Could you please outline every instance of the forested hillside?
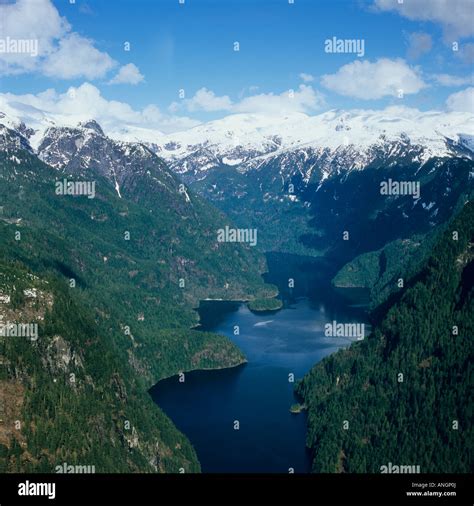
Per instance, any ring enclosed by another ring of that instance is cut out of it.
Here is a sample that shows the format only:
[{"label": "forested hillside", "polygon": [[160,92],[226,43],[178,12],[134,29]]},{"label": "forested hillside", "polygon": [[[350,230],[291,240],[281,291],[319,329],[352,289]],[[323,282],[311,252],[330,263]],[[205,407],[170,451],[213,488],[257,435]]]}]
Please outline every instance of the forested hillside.
[{"label": "forested hillside", "polygon": [[398,290],[399,280],[410,274],[414,274],[429,254],[434,243],[444,228],[443,223],[425,235],[415,235],[409,238],[399,239],[389,243],[379,250],[362,254],[346,264],[337,274],[332,281],[333,285],[337,287],[353,287],[368,288],[370,292],[371,307],[374,308],[383,302],[393,293]]},{"label": "forested hillside", "polygon": [[472,454],[474,443],[472,406],[474,318],[473,275],[474,204],[468,202],[439,238],[431,253],[414,276],[405,280],[404,286],[385,303],[384,316],[367,339],[328,357],[314,367],[297,386],[297,391],[308,407],[308,430],[307,443],[313,452],[313,472],[380,472],[380,467],[391,462],[397,465],[419,465],[422,472],[468,472],[473,470]]},{"label": "forested hillside", "polygon": [[[121,195],[107,179],[92,167],[73,174],[44,164],[22,144],[9,143],[0,154],[0,293],[0,315],[3,322],[39,324],[38,340],[9,336],[0,336],[0,469],[8,471],[53,471],[58,464],[94,465],[97,472],[200,470],[196,454],[187,440],[153,402],[146,391],[160,379],[187,370],[232,366],[243,362],[243,355],[226,337],[190,330],[198,319],[193,309],[201,298],[210,297],[251,299],[275,293],[275,288],[264,284],[259,274],[265,269],[264,259],[247,246],[216,242],[216,230],[228,222],[226,217],[190,192],[179,192],[179,181],[155,155],[148,153],[141,171],[135,172]],[[88,176],[96,182],[96,197],[55,195],[55,182],[64,178],[84,180]]]},{"label": "forested hillside", "polygon": [[32,340],[26,337],[6,336],[0,338],[0,472],[54,472],[56,466],[61,464],[94,466],[96,471],[147,472],[162,471],[177,472],[181,467],[188,471],[199,471],[199,466],[195,452],[185,437],[178,432],[170,421],[153,403],[147,394],[147,382],[140,379],[128,362],[126,350],[121,350],[117,337],[95,318],[89,307],[74,299],[64,283],[52,277],[41,279],[27,271],[18,263],[6,263],[2,260],[0,266],[1,294],[11,294],[11,302],[0,306],[2,321],[21,323],[39,321],[38,340]]}]

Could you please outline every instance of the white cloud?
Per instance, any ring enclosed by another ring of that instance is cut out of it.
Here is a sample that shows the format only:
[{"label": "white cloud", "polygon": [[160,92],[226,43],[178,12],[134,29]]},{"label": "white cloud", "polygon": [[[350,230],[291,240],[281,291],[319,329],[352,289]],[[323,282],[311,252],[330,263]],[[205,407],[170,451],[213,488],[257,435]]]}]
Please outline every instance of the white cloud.
[{"label": "white cloud", "polygon": [[204,87],[197,91],[193,97],[189,99],[183,99],[180,103],[174,102],[171,104],[169,109],[172,111],[176,111],[183,108],[191,112],[202,111],[209,112],[225,110],[230,110],[232,106],[232,101],[227,95],[221,96],[217,96],[214,92]]},{"label": "white cloud", "polygon": [[399,3],[395,0],[375,0],[374,5],[380,11],[396,11],[401,15],[412,20],[432,21],[442,25],[446,40],[456,40],[456,38],[462,38],[474,36],[473,9],[472,0],[407,0],[403,3]]},{"label": "white cloud", "polygon": [[303,82],[307,83],[310,82],[314,81],[314,76],[310,74],[304,73],[300,73],[299,76]]},{"label": "white cloud", "polygon": [[89,79],[93,79],[102,77],[115,66],[115,62],[110,58],[108,54],[101,52],[94,47],[92,41],[84,38],[74,33],[72,33],[61,39],[57,51],[53,52],[44,62],[42,68],[43,73],[48,76],[64,79],[71,79],[83,77]]},{"label": "white cloud", "polygon": [[458,86],[462,86],[474,83],[474,77],[473,75],[465,77],[457,76],[446,74],[433,74],[432,78],[436,83],[442,86],[453,87]]},{"label": "white cloud", "polygon": [[116,64],[108,54],[97,49],[92,41],[72,31],[71,26],[65,18],[60,16],[59,12],[50,0],[19,0],[15,3],[0,3],[0,17],[2,21],[2,38],[14,40],[32,40],[38,43],[38,53],[35,57],[30,53],[22,53],[4,52],[0,53],[0,72],[5,75],[37,72],[52,77],[64,79],[83,77],[90,79],[102,77]]},{"label": "white cloud", "polygon": [[9,37],[14,40],[33,40],[38,42],[38,56],[34,57],[29,54],[13,53],[4,52],[0,54],[0,71],[4,74],[15,74],[27,71],[33,71],[37,68],[39,59],[48,55],[54,50],[53,40],[62,36],[71,28],[65,19],[60,17],[58,12],[49,0],[38,0],[34,2],[28,2],[24,0],[20,0],[14,4],[0,4],[1,33],[1,37],[5,39]]},{"label": "white cloud", "polygon": [[200,122],[184,116],[174,116],[162,113],[158,107],[152,104],[141,110],[135,110],[127,103],[104,98],[98,88],[88,82],[76,87],[70,87],[66,93],[58,93],[53,88],[37,94],[16,95],[11,93],[0,93],[0,109],[8,114],[21,119],[27,124],[44,123],[45,118],[51,120],[58,124],[75,125],[79,122],[93,118],[101,124],[105,132],[117,131],[124,127],[131,126],[165,132],[180,130],[196,126]]},{"label": "white cloud", "polygon": [[401,89],[404,95],[415,94],[428,85],[424,82],[417,68],[409,67],[403,59],[390,59],[382,58],[372,63],[367,60],[362,61],[358,60],[343,66],[334,74],[324,75],[321,80],[322,85],[331,90],[343,95],[366,100],[377,99],[387,96],[396,96]]},{"label": "white cloud", "polygon": [[183,99],[180,103],[174,102],[170,105],[169,110],[174,113],[183,108],[190,112],[204,111],[208,112],[213,111],[225,111],[231,113],[241,113],[245,112],[254,113],[282,114],[294,112],[305,112],[318,109],[325,103],[322,94],[316,91],[310,86],[302,84],[297,90],[289,90],[279,94],[269,93],[265,93],[243,97],[239,101],[234,102],[226,95],[222,96],[218,96],[212,91],[202,87],[191,99]]},{"label": "white cloud", "polygon": [[450,95],[446,101],[447,110],[454,111],[469,112],[474,113],[474,87],[470,87],[458,92]]},{"label": "white cloud", "polygon": [[407,53],[408,58],[413,59],[417,59],[432,50],[432,39],[430,35],[426,33],[420,32],[414,32],[409,35],[408,39],[409,45]]},{"label": "white cloud", "polygon": [[133,63],[129,63],[121,67],[118,72],[109,82],[109,84],[129,84],[136,85],[144,80],[144,76],[140,72],[137,66]]},{"label": "white cloud", "polygon": [[322,94],[314,89],[309,85],[301,84],[297,90],[289,90],[279,94],[267,93],[246,97],[232,107],[232,112],[245,112],[256,113],[279,114],[285,114],[295,112],[306,112],[319,109],[324,105],[324,98]]}]

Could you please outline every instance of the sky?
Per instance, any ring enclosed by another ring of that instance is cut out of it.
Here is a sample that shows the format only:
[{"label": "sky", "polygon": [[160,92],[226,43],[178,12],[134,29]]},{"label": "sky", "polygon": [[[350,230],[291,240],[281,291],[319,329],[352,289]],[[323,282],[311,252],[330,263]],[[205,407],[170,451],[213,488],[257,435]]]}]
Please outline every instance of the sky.
[{"label": "sky", "polygon": [[[382,109],[395,105],[423,110],[457,110],[474,112],[474,0],[73,0],[0,0],[0,110],[8,104],[43,111],[67,122],[88,116],[110,124],[121,122],[168,133],[189,128],[200,123],[235,113],[258,113],[278,115],[300,112],[313,115],[332,109]],[[20,40],[25,43],[19,53]]]}]

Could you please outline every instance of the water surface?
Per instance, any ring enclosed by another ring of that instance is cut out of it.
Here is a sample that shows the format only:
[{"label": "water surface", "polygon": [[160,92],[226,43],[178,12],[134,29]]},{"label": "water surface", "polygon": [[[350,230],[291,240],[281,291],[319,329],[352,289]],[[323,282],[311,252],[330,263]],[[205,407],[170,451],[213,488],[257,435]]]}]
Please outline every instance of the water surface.
[{"label": "water surface", "polygon": [[[151,391],[152,398],[170,417],[179,429],[187,435],[197,452],[203,472],[288,472],[291,467],[297,473],[310,472],[310,455],[305,446],[306,430],[306,414],[291,414],[289,408],[296,401],[290,375],[300,379],[316,363],[326,356],[350,344],[351,339],[324,337],[324,324],[332,321],[357,323],[365,321],[363,310],[339,295],[336,291],[327,289],[314,300],[302,299],[275,313],[254,314],[244,304],[223,302],[201,302],[200,312],[203,329],[227,335],[246,355],[248,363],[236,368],[217,371],[197,371],[186,374],[184,383],[180,383],[176,377],[161,381]],[[236,421],[240,428],[235,431]]]}]

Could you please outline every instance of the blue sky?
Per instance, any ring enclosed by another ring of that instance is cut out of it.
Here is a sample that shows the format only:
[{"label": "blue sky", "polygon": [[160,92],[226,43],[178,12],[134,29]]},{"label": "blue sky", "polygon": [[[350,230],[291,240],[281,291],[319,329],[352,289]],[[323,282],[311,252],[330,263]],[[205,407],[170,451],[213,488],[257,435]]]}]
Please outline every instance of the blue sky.
[{"label": "blue sky", "polygon": [[[171,130],[237,112],[279,112],[297,111],[312,114],[335,108],[381,108],[396,104],[425,110],[446,108],[450,96],[463,93],[455,103],[468,108],[472,97],[472,67],[474,60],[474,10],[471,0],[406,0],[400,5],[397,0],[295,0],[293,5],[286,0],[185,0],[184,6],[177,0],[77,0],[71,5],[68,0],[0,0],[0,12],[7,21],[0,28],[0,38],[37,38],[40,42],[39,56],[0,53],[0,93],[19,96],[40,94],[50,88],[57,95],[45,101],[45,108],[59,106],[60,97],[72,87],[78,89],[88,83],[87,100],[119,101],[140,114],[146,109],[150,122]],[[364,55],[325,52],[325,40],[334,38],[364,41]],[[130,51],[124,51],[124,42],[130,42]],[[294,96],[288,101],[289,90],[294,90]],[[239,51],[234,51],[234,42],[239,42]],[[185,98],[179,98],[179,90],[184,90]],[[458,50],[453,52],[453,42],[458,43]]]}]

